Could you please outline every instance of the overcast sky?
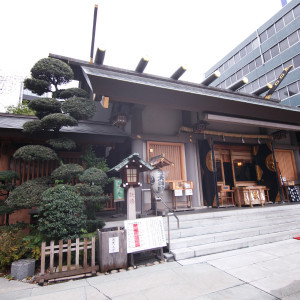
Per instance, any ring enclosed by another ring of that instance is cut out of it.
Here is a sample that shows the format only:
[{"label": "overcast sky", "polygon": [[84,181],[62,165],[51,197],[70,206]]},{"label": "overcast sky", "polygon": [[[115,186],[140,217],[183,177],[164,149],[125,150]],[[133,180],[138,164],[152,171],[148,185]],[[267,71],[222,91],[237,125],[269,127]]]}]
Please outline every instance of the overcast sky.
[{"label": "overcast sky", "polygon": [[47,56],[51,53],[89,61],[94,9],[94,5],[98,3],[98,12],[95,47],[104,46],[106,50],[105,65],[113,66],[127,69],[134,69],[141,57],[147,55],[149,62],[145,72],[168,77],[172,75],[175,70],[182,65],[187,67],[186,73],[182,76],[182,80],[201,82],[206,71],[259,27],[281,9],[281,0],[251,0],[247,1],[237,0],[103,0],[52,0],[48,1],[34,0],[3,0],[0,4],[0,20],[1,36],[0,59],[0,72],[7,72],[24,76],[30,74],[30,69],[36,61]]}]

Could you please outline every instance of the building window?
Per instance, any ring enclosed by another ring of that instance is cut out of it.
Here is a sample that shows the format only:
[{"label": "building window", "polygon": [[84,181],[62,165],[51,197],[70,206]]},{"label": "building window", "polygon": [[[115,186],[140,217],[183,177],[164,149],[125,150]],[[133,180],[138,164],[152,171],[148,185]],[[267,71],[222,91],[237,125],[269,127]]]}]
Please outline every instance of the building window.
[{"label": "building window", "polygon": [[246,44],[246,49],[248,55],[251,51],[252,53],[252,45],[250,42],[247,46]]},{"label": "building window", "polygon": [[278,92],[276,91],[272,94],[271,98],[273,99],[280,100],[279,97]]},{"label": "building window", "polygon": [[284,24],[283,19],[279,19],[275,24],[276,30],[277,32],[281,30],[284,26]]},{"label": "building window", "polygon": [[293,58],[293,61],[294,69],[298,68],[300,65],[300,54],[297,55],[297,56]]},{"label": "building window", "polygon": [[273,24],[272,26],[267,29],[267,33],[268,37],[269,38],[275,34],[275,28]]},{"label": "building window", "polygon": [[279,54],[279,48],[277,44],[275,46],[270,49],[272,57],[273,58]]},{"label": "building window", "polygon": [[242,48],[240,51],[240,55],[242,59],[246,54],[246,48]]},{"label": "building window", "polygon": [[290,97],[299,93],[299,90],[297,82],[293,82],[295,83],[289,85],[288,88],[288,96]]},{"label": "building window", "polygon": [[279,99],[282,100],[288,97],[288,95],[287,88],[285,87],[283,88],[279,90],[278,89]]},{"label": "building window", "polygon": [[256,65],[256,68],[260,67],[262,64],[262,60],[260,55],[255,61]]},{"label": "building window", "polygon": [[185,169],[184,148],[184,144],[180,143],[171,143],[159,142],[147,141],[147,157],[148,161],[153,157],[164,154],[167,159],[174,163],[174,165],[164,167],[164,171],[166,172],[166,182],[173,181],[185,181],[186,179]]},{"label": "building window", "polygon": [[237,73],[237,80],[241,79],[242,77],[242,70],[239,70]]},{"label": "building window", "polygon": [[275,77],[278,78],[282,72],[283,69],[281,65],[275,69]]},{"label": "building window", "polygon": [[286,61],[283,65],[283,68],[286,68],[290,66],[291,64],[292,66],[292,60],[290,60]]},{"label": "building window", "polygon": [[280,50],[281,52],[285,51],[289,47],[287,38],[286,38],[279,43]]},{"label": "building window", "polygon": [[295,32],[289,36],[288,37],[289,45],[291,46],[298,42],[299,40],[297,31]]},{"label": "building window", "polygon": [[256,37],[252,42],[253,50],[257,48],[259,45],[258,39]]},{"label": "building window", "polygon": [[269,82],[273,82],[271,81],[275,80],[275,75],[274,70],[272,70],[266,74],[267,78],[268,83]]},{"label": "building window", "polygon": [[227,78],[225,81],[226,87],[230,86],[231,82],[230,78]]},{"label": "building window", "polygon": [[252,88],[253,90],[257,90],[259,88],[259,84],[258,80],[256,80],[252,82]]},{"label": "building window", "polygon": [[247,84],[249,85],[246,85],[244,89],[246,93],[251,93],[252,90],[251,85],[252,84]]},{"label": "building window", "polygon": [[240,56],[239,51],[235,56],[234,54],[234,59],[235,63],[238,63],[240,60],[241,59]]},{"label": "building window", "polygon": [[255,70],[255,61],[251,61],[253,62],[250,62],[249,67],[249,71],[251,72]]},{"label": "building window", "polygon": [[293,14],[291,10],[290,12],[289,12],[283,17],[285,25],[289,24],[293,19]]},{"label": "building window", "polygon": [[234,64],[234,57],[233,57],[228,61],[229,67],[232,67]]},{"label": "building window", "polygon": [[233,83],[236,82],[236,73],[235,73],[230,77],[231,79],[232,84]]},{"label": "building window", "polygon": [[246,76],[249,72],[249,68],[247,64],[242,70],[243,76]]},{"label": "building window", "polygon": [[267,50],[264,54],[263,52],[264,61],[266,62],[270,60],[271,58],[271,53],[269,49],[268,52]]},{"label": "building window", "polygon": [[265,74],[264,76],[260,77],[259,79],[259,83],[261,87],[265,85],[267,82]]},{"label": "building window", "polygon": [[262,43],[267,40],[268,36],[267,38],[267,32],[265,31],[260,34],[260,39],[261,43]]},{"label": "building window", "polygon": [[294,17],[296,18],[300,16],[300,5],[299,5],[295,7],[293,11],[294,13]]}]

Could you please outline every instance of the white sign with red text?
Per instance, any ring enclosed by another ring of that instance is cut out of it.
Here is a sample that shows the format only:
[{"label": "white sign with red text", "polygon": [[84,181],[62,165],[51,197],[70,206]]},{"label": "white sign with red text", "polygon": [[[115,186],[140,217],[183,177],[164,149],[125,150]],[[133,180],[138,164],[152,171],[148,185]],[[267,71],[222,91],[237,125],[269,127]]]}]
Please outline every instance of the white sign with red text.
[{"label": "white sign with red text", "polygon": [[127,233],[127,253],[132,253],[145,250],[163,247],[166,246],[166,241],[165,234],[162,217],[151,217],[149,218],[145,218],[132,220],[128,220],[124,221],[124,225]]}]

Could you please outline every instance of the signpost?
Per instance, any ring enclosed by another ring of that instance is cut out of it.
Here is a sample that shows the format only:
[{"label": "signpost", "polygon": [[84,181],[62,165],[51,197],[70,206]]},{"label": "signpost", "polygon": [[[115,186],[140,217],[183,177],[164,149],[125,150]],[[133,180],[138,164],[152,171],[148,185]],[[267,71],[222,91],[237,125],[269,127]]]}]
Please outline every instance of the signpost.
[{"label": "signpost", "polygon": [[124,225],[127,232],[127,253],[134,253],[146,250],[151,250],[161,248],[166,246],[166,241],[165,234],[162,217],[152,217],[146,218],[132,220],[128,220],[124,221]]}]

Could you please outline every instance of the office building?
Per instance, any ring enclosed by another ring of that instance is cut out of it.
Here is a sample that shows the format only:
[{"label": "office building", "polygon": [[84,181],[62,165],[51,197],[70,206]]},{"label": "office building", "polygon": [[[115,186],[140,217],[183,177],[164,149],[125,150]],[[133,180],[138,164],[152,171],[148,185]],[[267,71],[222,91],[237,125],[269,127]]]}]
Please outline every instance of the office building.
[{"label": "office building", "polygon": [[220,77],[210,84],[213,86],[229,89],[244,77],[249,80],[236,91],[264,96],[266,93],[266,88],[264,93],[260,93],[260,90],[267,86],[268,83],[274,84],[285,68],[291,65],[294,65],[289,72],[276,89],[270,98],[281,100],[282,104],[294,106],[300,106],[300,42],[299,44],[300,36],[300,0],[293,0],[286,5],[268,21],[260,27],[221,60],[205,73],[206,78],[216,71],[221,73]]}]

